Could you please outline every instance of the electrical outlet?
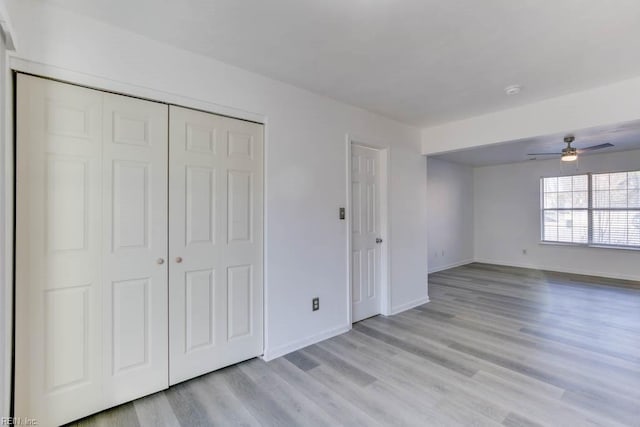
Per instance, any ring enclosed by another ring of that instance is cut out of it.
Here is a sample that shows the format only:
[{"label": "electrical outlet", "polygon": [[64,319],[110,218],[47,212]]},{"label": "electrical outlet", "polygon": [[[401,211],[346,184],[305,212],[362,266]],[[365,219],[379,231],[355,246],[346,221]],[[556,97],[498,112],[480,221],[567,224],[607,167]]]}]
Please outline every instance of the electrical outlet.
[{"label": "electrical outlet", "polygon": [[522,249],[522,253],[523,255],[527,255],[527,249]]},{"label": "electrical outlet", "polygon": [[319,310],[319,297],[314,297],[312,300],[312,311],[316,311]]}]

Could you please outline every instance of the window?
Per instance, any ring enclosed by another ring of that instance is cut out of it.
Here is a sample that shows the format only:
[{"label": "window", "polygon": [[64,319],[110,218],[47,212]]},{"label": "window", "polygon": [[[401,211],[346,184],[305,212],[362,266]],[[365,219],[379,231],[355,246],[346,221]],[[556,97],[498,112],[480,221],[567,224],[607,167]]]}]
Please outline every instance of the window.
[{"label": "window", "polygon": [[542,241],[604,246],[640,248],[640,171],[627,172],[590,174],[570,176],[541,178],[541,193],[542,215]]},{"label": "window", "polygon": [[640,171],[630,172],[599,174],[592,175],[592,183],[593,233],[592,242],[596,244],[620,246],[631,246],[640,247]]},{"label": "window", "polygon": [[588,210],[589,206],[588,195],[588,175],[583,175],[572,176],[543,178],[543,240],[547,241],[588,244]]}]

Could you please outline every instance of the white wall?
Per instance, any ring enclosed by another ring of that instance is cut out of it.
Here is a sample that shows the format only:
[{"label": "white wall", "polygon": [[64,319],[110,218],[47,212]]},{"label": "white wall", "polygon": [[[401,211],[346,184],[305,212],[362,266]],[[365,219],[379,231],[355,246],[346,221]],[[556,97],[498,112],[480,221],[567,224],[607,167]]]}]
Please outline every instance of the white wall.
[{"label": "white wall", "polygon": [[476,261],[491,263],[626,279],[640,280],[640,251],[540,244],[540,177],[567,175],[579,173],[636,170],[640,168],[640,150],[629,151],[580,157],[577,170],[560,165],[559,159],[526,162],[476,168],[474,172],[474,224],[475,236],[474,252]]},{"label": "white wall", "polygon": [[[425,162],[420,153],[420,134],[419,130],[345,104],[182,50],[32,0],[13,0],[8,5],[20,46],[17,55],[31,62],[20,65],[30,70],[114,90],[122,88],[133,94],[166,100],[180,99],[191,106],[266,118],[266,356],[273,357],[348,327],[347,259],[345,222],[337,220],[338,208],[346,204],[346,133],[362,142],[390,147],[390,222],[392,304],[394,308],[407,307],[425,300],[427,295],[426,210]],[[311,298],[320,296],[321,310],[311,312]]]},{"label": "white wall", "polygon": [[570,132],[597,126],[621,123],[640,119],[640,77],[609,85],[529,104],[519,107],[448,123],[423,129],[422,134],[422,154],[431,154],[538,136]]},{"label": "white wall", "polygon": [[473,223],[474,219],[473,213],[474,203],[473,192],[474,188],[472,167],[433,158],[427,158],[428,226],[428,246],[429,250],[428,263],[430,273],[465,264],[473,261],[474,239]]}]

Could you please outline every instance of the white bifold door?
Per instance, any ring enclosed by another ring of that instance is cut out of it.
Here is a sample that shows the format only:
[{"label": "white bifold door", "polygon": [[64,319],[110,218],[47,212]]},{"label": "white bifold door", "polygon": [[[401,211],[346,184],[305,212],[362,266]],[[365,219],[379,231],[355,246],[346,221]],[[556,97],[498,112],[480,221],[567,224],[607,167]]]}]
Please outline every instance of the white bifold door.
[{"label": "white bifold door", "polygon": [[17,83],[16,248],[15,416],[37,418],[40,426],[56,426],[163,389],[176,382],[262,354],[262,125],[255,124],[19,74]]},{"label": "white bifold door", "polygon": [[174,384],[215,369],[262,354],[263,346],[262,276],[263,268],[263,190],[263,134],[261,125],[183,108],[171,106],[170,135],[170,263],[170,383]]},{"label": "white bifold door", "polygon": [[58,425],[167,387],[168,358],[167,265],[159,262],[167,254],[167,105],[109,94],[18,74],[17,136],[16,345],[16,415],[34,417],[43,425]]},{"label": "white bifold door", "polygon": [[118,95],[104,94],[103,102],[102,189],[102,278],[103,350],[105,365],[103,390],[105,403],[110,406],[134,399],[167,387],[168,315],[167,308],[168,266],[166,262],[167,246],[168,198],[167,105]]}]

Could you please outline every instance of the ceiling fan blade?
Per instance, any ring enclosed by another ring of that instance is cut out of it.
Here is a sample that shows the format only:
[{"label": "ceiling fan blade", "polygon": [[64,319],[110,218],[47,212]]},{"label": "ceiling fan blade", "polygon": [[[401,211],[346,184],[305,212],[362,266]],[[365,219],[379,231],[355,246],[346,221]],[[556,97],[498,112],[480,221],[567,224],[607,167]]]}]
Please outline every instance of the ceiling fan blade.
[{"label": "ceiling fan blade", "polygon": [[532,156],[549,155],[560,155],[563,153],[529,153],[526,155]]},{"label": "ceiling fan blade", "polygon": [[605,144],[601,144],[583,148],[578,150],[578,152],[582,152],[596,150],[606,148],[613,147],[614,145],[610,143],[603,143]]}]

